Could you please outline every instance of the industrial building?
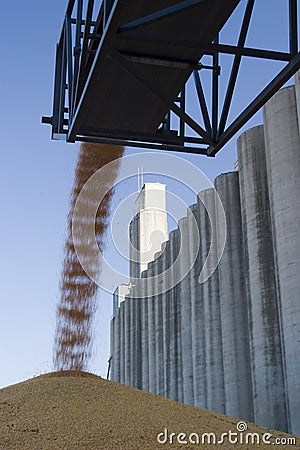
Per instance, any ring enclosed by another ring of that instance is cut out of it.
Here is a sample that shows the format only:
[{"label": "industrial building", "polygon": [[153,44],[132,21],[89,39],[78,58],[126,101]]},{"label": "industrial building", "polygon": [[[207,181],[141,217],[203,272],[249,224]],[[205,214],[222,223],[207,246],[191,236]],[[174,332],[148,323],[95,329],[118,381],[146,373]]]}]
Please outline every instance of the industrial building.
[{"label": "industrial building", "polygon": [[130,230],[130,274],[131,278],[135,279],[140,277],[143,271],[147,269],[148,263],[154,259],[155,254],[161,250],[161,244],[168,239],[168,226],[167,219],[165,185],[157,182],[155,183],[145,183],[142,188],[135,202],[135,216],[131,223]]},{"label": "industrial building", "polygon": [[[111,323],[111,380],[165,396],[177,401],[244,419],[268,427],[300,435],[300,224],[300,77],[297,73],[296,85],[279,90],[263,108],[264,124],[244,132],[238,139],[238,170],[220,175],[216,178],[213,188],[200,192],[195,203],[188,208],[186,216],[179,221],[178,229],[173,230],[159,252],[152,256],[146,267],[136,260],[131,265],[131,277],[141,276],[115,311]],[[221,199],[227,222],[227,236],[222,258],[213,274],[207,281],[199,283],[199,275],[208,255],[213,235],[218,236],[225,230],[219,230],[218,211],[214,206],[216,194]],[[140,251],[141,222],[144,206],[139,202],[141,206],[131,224],[130,231],[131,243]],[[181,282],[168,289],[170,281],[182,278]],[[162,195],[159,209],[165,210]],[[199,246],[194,246],[199,232]],[[209,205],[210,216],[203,204]],[[166,232],[163,218],[161,228]]]}]

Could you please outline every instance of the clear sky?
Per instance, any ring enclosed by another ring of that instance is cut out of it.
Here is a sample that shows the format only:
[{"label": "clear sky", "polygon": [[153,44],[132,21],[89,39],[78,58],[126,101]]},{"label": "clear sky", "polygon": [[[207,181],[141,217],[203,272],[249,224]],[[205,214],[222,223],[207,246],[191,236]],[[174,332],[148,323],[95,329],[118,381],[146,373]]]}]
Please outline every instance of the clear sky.
[{"label": "clear sky", "polygon": [[[2,50],[0,80],[1,178],[1,231],[0,235],[1,261],[0,297],[1,301],[0,328],[0,387],[15,383],[50,370],[52,363],[52,346],[55,323],[55,311],[59,293],[59,283],[63,254],[69,198],[79,145],[50,140],[50,127],[40,124],[41,115],[51,115],[55,48],[60,32],[67,1],[56,0],[48,1],[29,0],[25,2],[5,2],[1,8],[1,38]],[[287,20],[286,11],[287,0],[258,0],[247,45],[280,50],[286,50],[288,39],[285,32]],[[109,349],[109,322],[111,314],[110,295],[100,293],[98,302],[99,306],[95,326],[96,332],[95,353],[91,370],[104,376],[106,372]],[[272,63],[252,62],[242,68],[239,83],[241,93],[234,100],[232,117],[269,80],[274,69]],[[196,164],[212,180],[221,172],[232,170],[236,157],[236,137],[213,159],[193,155],[186,158]],[[237,11],[222,37],[223,42],[230,43],[236,35],[239,11]],[[259,113],[245,128],[262,122]],[[117,193],[123,199],[128,193],[121,185]],[[138,150],[126,149],[126,155]],[[242,8],[246,1],[241,1]]]}]

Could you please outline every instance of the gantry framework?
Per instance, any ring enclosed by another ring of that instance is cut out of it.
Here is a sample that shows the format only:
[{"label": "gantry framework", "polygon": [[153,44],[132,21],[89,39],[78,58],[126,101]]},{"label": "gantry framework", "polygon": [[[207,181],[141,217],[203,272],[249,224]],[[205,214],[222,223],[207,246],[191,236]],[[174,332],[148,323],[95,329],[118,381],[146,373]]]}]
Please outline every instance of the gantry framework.
[{"label": "gantry framework", "polygon": [[[300,55],[298,49],[298,0],[282,0],[288,9],[288,30],[279,30],[283,37],[285,31],[289,38],[289,48],[286,52],[255,48],[250,48],[245,45],[255,3],[266,0],[246,0],[237,45],[228,45],[220,42],[220,33],[242,0],[150,0],[103,0],[100,6],[93,0],[70,0],[57,47],[53,107],[52,117],[43,117],[42,122],[52,124],[52,139],[65,139],[69,142],[82,141],[117,144],[135,147],[198,153],[213,157],[300,67]],[[241,64],[244,57],[277,61],[285,64],[283,68],[229,125],[228,120]],[[190,79],[194,81],[197,102],[201,113],[201,119],[195,119],[189,111],[186,99],[186,86]],[[222,97],[220,88],[221,54],[233,55],[233,61],[227,87]],[[209,89],[202,83],[201,72],[206,70],[212,78]],[[208,54],[212,64],[205,64]]]}]

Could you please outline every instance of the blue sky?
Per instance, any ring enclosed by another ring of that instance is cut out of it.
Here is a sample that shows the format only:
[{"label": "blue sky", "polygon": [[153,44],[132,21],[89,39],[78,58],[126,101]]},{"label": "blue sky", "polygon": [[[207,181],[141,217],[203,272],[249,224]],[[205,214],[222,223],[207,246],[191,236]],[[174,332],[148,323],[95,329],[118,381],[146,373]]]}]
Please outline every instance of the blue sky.
[{"label": "blue sky", "polygon": [[[47,2],[31,0],[25,2],[6,2],[2,6],[1,30],[2,54],[0,78],[1,175],[0,179],[1,211],[1,275],[0,294],[1,304],[0,327],[0,358],[1,364],[0,387],[18,382],[51,369],[56,304],[59,297],[59,283],[63,254],[69,198],[79,145],[50,140],[50,127],[40,124],[41,115],[51,115],[55,48],[63,20],[66,3],[58,0]],[[284,11],[288,2],[284,0],[258,0],[248,41],[249,46],[260,45],[271,49],[286,50],[288,40],[283,30],[287,19]],[[111,311],[110,295],[99,295],[99,305],[95,326],[96,334],[94,359],[91,369],[101,375],[105,376],[109,339],[108,330]],[[271,63],[267,64],[251,62],[241,70],[240,82],[241,94],[234,100],[233,113],[246,105],[247,100],[268,81],[274,68]],[[186,157],[199,167],[212,179],[221,172],[232,170],[236,155],[235,137],[214,159],[193,155]],[[223,41],[229,44],[237,29],[239,10],[237,12],[223,36]],[[246,128],[261,122],[261,117],[259,113]],[[117,195],[127,196],[121,185]],[[126,155],[138,150],[126,149]]]}]

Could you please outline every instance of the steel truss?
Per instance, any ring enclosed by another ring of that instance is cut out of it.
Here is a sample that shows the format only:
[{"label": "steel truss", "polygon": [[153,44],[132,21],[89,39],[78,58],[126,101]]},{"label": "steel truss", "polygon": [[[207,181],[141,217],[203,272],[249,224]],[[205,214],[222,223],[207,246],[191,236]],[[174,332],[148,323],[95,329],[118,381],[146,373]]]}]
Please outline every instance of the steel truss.
[{"label": "steel truss", "polygon": [[[274,93],[286,83],[300,67],[300,57],[298,46],[298,0],[288,0],[289,27],[287,31],[289,36],[289,52],[263,50],[245,46],[247,36],[253,11],[255,6],[255,0],[248,0],[244,12],[237,45],[226,45],[219,42],[219,35],[210,43],[184,41],[179,39],[171,39],[167,42],[164,36],[143,33],[143,27],[170,15],[177,14],[184,10],[207,0],[187,0],[128,23],[121,23],[117,11],[117,5],[121,3],[126,7],[124,0],[103,0],[99,12],[95,11],[94,0],[88,0],[86,4],[81,0],[70,0],[67,9],[56,53],[53,111],[52,117],[43,117],[41,121],[52,125],[52,139],[64,138],[69,142],[85,141],[118,144],[135,147],[197,153],[214,156],[271,97]],[[135,130],[92,128],[84,129],[76,124],[76,115],[88,84],[95,57],[109,39],[116,36],[122,40],[123,36],[135,42],[165,44],[181,49],[199,48],[204,55],[197,64],[193,61],[170,58],[158,58],[154,56],[124,51],[113,50],[110,55],[118,64],[162,102],[165,102],[170,111],[154,133],[142,133]],[[191,70],[193,79],[202,116],[201,124],[187,113],[185,86],[171,105],[148,85],[133,68],[132,62],[142,65],[172,67],[178,70]],[[243,57],[249,57],[284,62],[285,66],[239,115],[229,126],[228,119],[239,72]],[[220,54],[226,54],[234,56],[225,97],[220,99]],[[205,92],[200,75],[201,70],[210,70],[212,80],[210,92]],[[201,62],[206,54],[212,57],[212,65],[208,66]],[[171,116],[177,117],[176,125],[171,121]],[[187,128],[194,131],[188,133]]]}]

